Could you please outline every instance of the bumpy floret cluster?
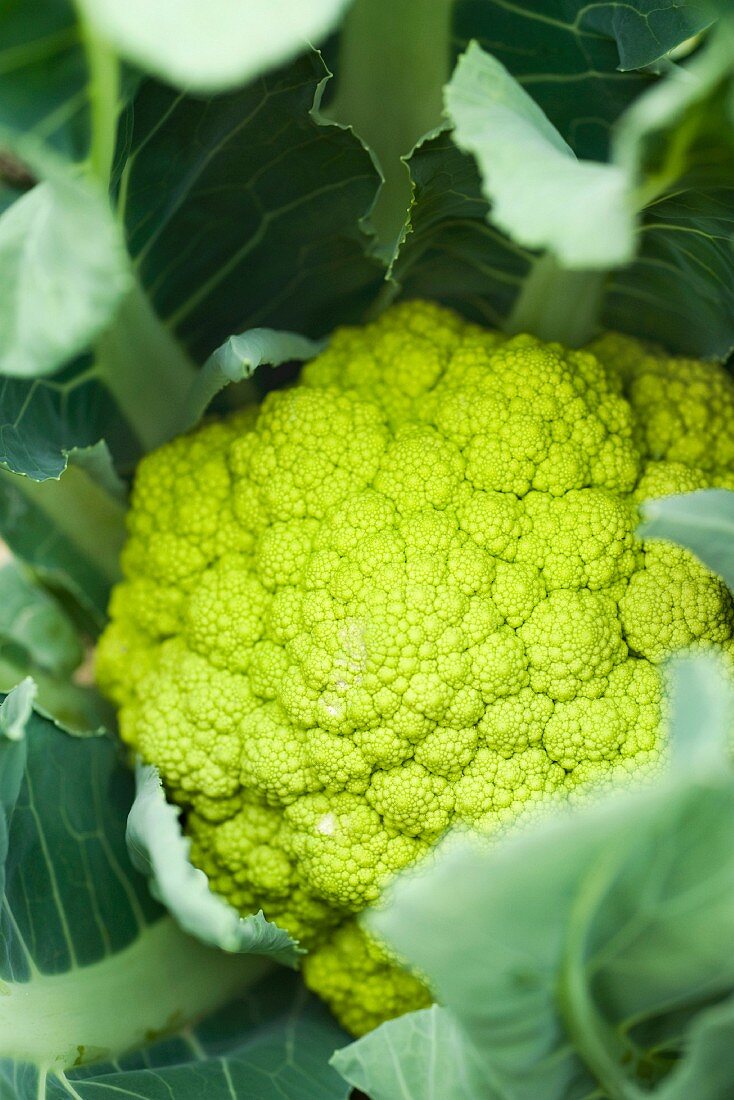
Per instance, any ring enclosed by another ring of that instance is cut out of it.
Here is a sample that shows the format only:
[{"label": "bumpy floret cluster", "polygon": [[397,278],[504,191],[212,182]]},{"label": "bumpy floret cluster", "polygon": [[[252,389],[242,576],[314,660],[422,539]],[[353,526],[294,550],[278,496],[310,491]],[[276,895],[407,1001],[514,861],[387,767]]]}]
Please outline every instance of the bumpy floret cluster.
[{"label": "bumpy floret cluster", "polygon": [[414,302],[390,309],[375,325],[339,331],[294,388],[268,395],[262,407],[198,429],[144,459],[137,474],[123,564],[97,666],[100,683],[119,706],[122,738],[160,769],[171,798],[185,807],[194,860],[208,873],[212,887],[245,913],[260,909],[310,948],[304,973],[352,1031],[362,1032],[391,1015],[428,1002],[427,990],[358,933],[353,915],[375,901],[391,876],[426,853],[450,825],[495,831],[528,810],[617,774],[654,768],[660,755],[663,705],[659,664],[674,649],[699,643],[730,648],[734,618],[727,589],[684,550],[635,538],[637,503],[644,498],[732,482],[734,389],[723,371],[703,363],[666,359],[633,341],[608,335],[587,351],[572,351],[525,336],[501,339],[436,306]]}]

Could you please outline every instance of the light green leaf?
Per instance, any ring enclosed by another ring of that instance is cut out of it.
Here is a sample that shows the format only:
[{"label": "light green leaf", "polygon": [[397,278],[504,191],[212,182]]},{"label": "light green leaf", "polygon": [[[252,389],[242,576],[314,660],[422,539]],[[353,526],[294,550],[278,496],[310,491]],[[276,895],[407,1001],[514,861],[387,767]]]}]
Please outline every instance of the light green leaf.
[{"label": "light green leaf", "polygon": [[[450,1009],[470,1044],[480,1055],[487,1096],[513,1100],[561,1100],[595,1094],[641,1100],[669,1069],[672,1061],[636,1045],[636,1028],[656,1026],[656,1049],[678,1051],[680,1035],[702,1011],[734,988],[734,778],[721,751],[724,731],[697,721],[688,736],[710,741],[711,750],[700,754],[701,766],[670,770],[655,780],[530,824],[491,848],[465,839],[449,838],[431,862],[398,878],[383,908],[368,915],[367,925],[427,977],[440,1003]],[[709,709],[728,729],[728,708]],[[692,666],[708,675],[708,662]],[[719,690],[731,692],[722,679]]]},{"label": "light green leaf", "polygon": [[0,704],[0,735],[11,741],[19,741],[24,738],[27,725],[31,716],[36,695],[36,686],[31,678],[26,678],[11,691]]},{"label": "light green leaf", "polygon": [[435,1005],[430,1008],[407,1014],[386,1023],[334,1054],[330,1062],[348,1082],[374,1100],[430,1100],[488,1100],[486,1081],[475,1069],[476,1055],[450,1011]]},{"label": "light green leaf", "polygon": [[209,405],[214,396],[230,383],[237,383],[250,378],[260,365],[277,366],[287,362],[308,360],[318,354],[325,345],[325,341],[315,341],[295,333],[262,328],[255,328],[243,333],[229,337],[207,360],[197,375],[185,402],[180,430],[185,430],[197,423]]},{"label": "light green leaf", "polygon": [[[668,690],[670,695],[672,712],[670,722],[671,762],[681,771],[690,775],[699,771],[704,777],[725,761],[734,723],[734,687],[727,678],[729,666],[723,666],[715,655],[706,651],[698,654],[677,655],[668,664]],[[706,736],[699,734],[702,729],[707,731]]]},{"label": "light green leaf", "polygon": [[106,199],[89,184],[58,171],[21,197],[0,215],[0,329],[4,335],[0,351],[0,373],[20,377],[51,373],[84,349],[108,322],[130,283],[127,259],[119,230]]},{"label": "light green leaf", "polygon": [[701,1013],[691,1026],[686,1046],[686,1056],[655,1094],[657,1100],[716,1100],[729,1100],[734,1076],[734,998],[730,998],[715,1007]]},{"label": "light green leaf", "polygon": [[[138,1100],[262,1100],[347,1100],[350,1089],[327,1062],[334,1048],[347,1038],[316,998],[309,996],[292,972],[278,967],[235,1001],[201,1023],[145,1049],[110,1062],[68,1071],[63,1080],[47,1078],[45,1100],[119,1100],[126,1096]],[[39,1100],[38,1079],[16,1064],[5,1071],[0,1063],[0,1099],[5,1100]],[[8,1093],[3,1092],[3,1078],[7,1081]]]},{"label": "light green leaf", "polygon": [[730,588],[734,589],[734,492],[723,489],[711,489],[676,495],[645,502],[641,509],[643,521],[637,532],[644,539],[666,539],[686,547],[699,557],[704,564],[722,577]]},{"label": "light green leaf", "polygon": [[[637,205],[649,202],[642,215],[634,262],[616,270],[596,289],[596,300],[602,299],[601,326],[658,341],[674,351],[709,358],[726,358],[734,343],[733,162],[733,126],[727,119],[730,77],[713,86],[704,69],[718,69],[734,52],[728,45],[709,47],[726,28],[719,28],[685,64],[711,92],[698,106],[687,109],[666,129],[653,132],[638,148],[643,163],[635,164],[627,157],[616,166],[631,174],[630,191]],[[614,2],[580,6],[573,0],[548,0],[541,16],[535,3],[456,0],[453,43],[457,49],[476,38],[531,96],[576,156],[604,162],[610,156],[610,133],[629,106],[663,83],[650,72],[618,72],[620,54],[645,56],[646,63],[677,45],[706,13],[657,0],[636,0],[622,8]],[[442,135],[421,143],[407,161],[414,185],[414,202],[392,271],[407,295],[425,294],[458,307],[471,318],[515,331],[538,316],[538,308],[516,318],[519,299],[532,255],[495,226],[471,157],[461,155]],[[540,278],[534,289],[547,314],[558,317],[568,301],[577,301],[571,319],[577,332],[591,331],[589,323],[580,324],[580,302],[594,303],[595,295],[582,293],[583,287],[560,285],[561,309],[549,300]],[[528,180],[524,153],[516,163],[518,193],[523,194]],[[685,81],[674,75],[670,83],[677,95],[685,89]],[[592,284],[602,273],[588,272]]]},{"label": "light green leaf", "polygon": [[137,792],[128,820],[127,839],[130,856],[136,868],[148,877],[152,894],[166,906],[183,929],[206,944],[234,953],[252,953],[271,956],[279,962],[296,968],[301,951],[288,934],[264,918],[262,911],[242,918],[233,907],[211,891],[205,874],[189,862],[190,840],[183,835],[176,806],[168,804],[156,767],[138,764],[136,771]]},{"label": "light green leaf", "polygon": [[306,49],[309,43],[325,37],[338,20],[348,0],[312,0],[307,5],[294,0],[214,0],[204,6],[197,0],[159,0],[154,5],[142,0],[128,0],[123,4],[110,0],[77,0],[78,5],[97,32],[128,60],[173,84],[200,92],[217,92],[250,80]]},{"label": "light green leaf", "polygon": [[614,165],[579,161],[547,117],[499,61],[472,42],[462,56],[445,91],[445,107],[454,124],[454,140],[461,149],[477,157],[484,194],[492,203],[492,220],[522,246],[549,250],[568,268],[605,268],[625,263],[634,256],[634,214],[626,172]]}]

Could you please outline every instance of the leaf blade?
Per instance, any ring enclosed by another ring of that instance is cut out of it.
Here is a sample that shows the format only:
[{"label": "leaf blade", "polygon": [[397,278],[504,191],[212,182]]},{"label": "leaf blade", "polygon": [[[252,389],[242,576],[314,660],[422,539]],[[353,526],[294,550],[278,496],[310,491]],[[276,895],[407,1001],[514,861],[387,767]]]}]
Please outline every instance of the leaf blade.
[{"label": "leaf blade", "polygon": [[110,0],[79,0],[81,9],[100,35],[107,40],[124,56],[138,65],[176,85],[200,92],[218,92],[256,77],[307,48],[309,42],[324,37],[339,19],[348,0],[316,0],[307,6],[287,0],[269,4],[259,0],[244,5],[234,0],[216,0],[205,8],[194,0],[162,0],[153,8],[143,0],[133,0],[122,6]]}]

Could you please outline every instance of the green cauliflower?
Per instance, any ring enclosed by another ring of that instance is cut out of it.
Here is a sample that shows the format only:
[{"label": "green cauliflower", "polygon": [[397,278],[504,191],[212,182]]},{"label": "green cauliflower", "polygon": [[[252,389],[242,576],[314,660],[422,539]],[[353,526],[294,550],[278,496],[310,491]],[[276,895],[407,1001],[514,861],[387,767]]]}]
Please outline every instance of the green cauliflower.
[{"label": "green cauliflower", "polygon": [[245,914],[261,909],[306,946],[305,978],[353,1033],[362,1033],[392,1015],[430,1003],[429,991],[359,931],[354,915],[377,900],[390,876],[424,856],[451,825],[495,833],[526,813],[621,774],[643,775],[658,765],[665,737],[660,662],[677,648],[703,644],[731,650],[734,614],[726,587],[683,549],[636,539],[637,504],[648,497],[734,483],[734,388],[721,368],[666,356],[613,334],[584,351],[484,331],[436,305],[412,301],[390,309],[374,324],[339,331],[294,387],[268,395],[261,407],[206,425],[145,457],[137,474],[123,559],[125,580],[116,588],[97,658],[98,682],[117,704],[123,740],[160,769],[170,798],[183,807],[194,858],[216,890]]}]

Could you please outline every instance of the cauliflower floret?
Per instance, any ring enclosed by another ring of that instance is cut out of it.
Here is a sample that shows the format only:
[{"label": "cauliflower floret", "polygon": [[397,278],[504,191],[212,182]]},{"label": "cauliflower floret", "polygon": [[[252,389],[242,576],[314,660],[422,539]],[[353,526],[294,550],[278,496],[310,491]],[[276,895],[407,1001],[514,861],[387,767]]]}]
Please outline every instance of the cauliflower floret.
[{"label": "cauliflower floret", "polygon": [[659,662],[689,643],[732,649],[734,609],[726,588],[685,550],[636,537],[638,505],[648,497],[734,483],[734,386],[722,369],[675,359],[623,337],[606,336],[585,351],[482,331],[439,306],[413,301],[394,307],[371,325],[341,330],[291,389],[270,394],[260,407],[199,428],[143,459],[135,483],[122,571],[97,657],[98,682],[118,706],[123,740],[159,768],[170,797],[183,806],[194,859],[215,889],[245,914],[260,908],[307,947],[305,977],[355,1034],[431,999],[426,987],[357,930],[353,915],[377,900],[391,876],[428,853],[452,824],[493,836],[559,798],[577,798],[614,777],[653,774],[664,751],[665,707]]},{"label": "cauliflower floret", "polygon": [[[394,1016],[429,1006],[433,998],[420,977],[404,968],[387,950],[351,920],[339,928],[325,944],[305,957],[303,969],[306,982],[326,999],[345,1027],[354,1034],[361,1035]],[[359,997],[354,996],[355,985],[359,990]]]}]

